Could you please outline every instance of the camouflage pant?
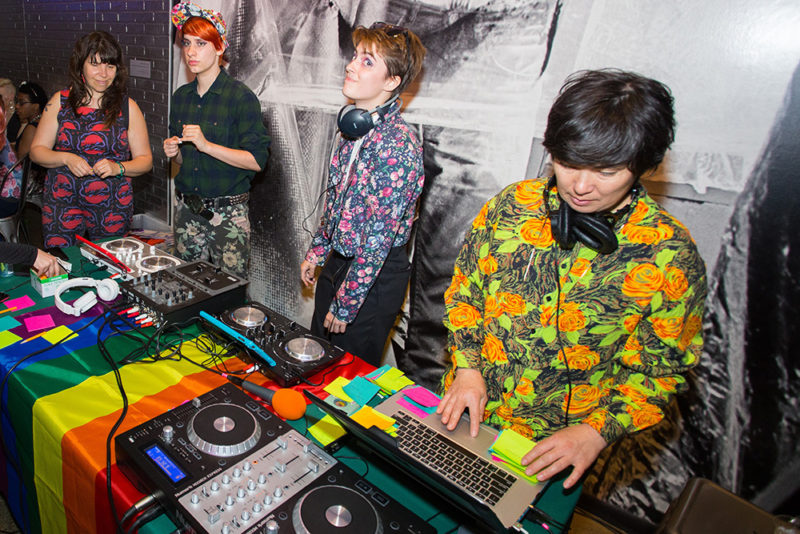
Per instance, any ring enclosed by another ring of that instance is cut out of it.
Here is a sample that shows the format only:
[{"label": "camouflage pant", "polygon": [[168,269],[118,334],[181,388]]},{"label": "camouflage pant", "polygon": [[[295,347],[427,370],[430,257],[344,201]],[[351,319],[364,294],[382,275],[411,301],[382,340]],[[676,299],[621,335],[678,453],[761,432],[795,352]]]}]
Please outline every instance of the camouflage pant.
[{"label": "camouflage pant", "polygon": [[176,255],[182,259],[189,261],[204,259],[228,272],[245,279],[248,279],[248,267],[250,252],[250,231],[249,211],[247,203],[241,203],[215,209],[213,218],[209,220],[202,216],[194,213],[181,201],[177,199],[176,204],[177,209],[174,230]]}]

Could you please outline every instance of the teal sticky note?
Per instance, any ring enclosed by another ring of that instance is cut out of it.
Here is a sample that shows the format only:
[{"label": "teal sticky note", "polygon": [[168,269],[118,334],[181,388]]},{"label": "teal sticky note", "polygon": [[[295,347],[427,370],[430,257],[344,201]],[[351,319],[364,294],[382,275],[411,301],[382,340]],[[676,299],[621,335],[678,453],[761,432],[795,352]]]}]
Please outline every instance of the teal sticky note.
[{"label": "teal sticky note", "polygon": [[375,396],[380,389],[378,385],[372,383],[361,376],[357,376],[348,384],[343,387],[344,392],[354,401],[363,406],[368,404],[371,399]]},{"label": "teal sticky note", "polygon": [[14,317],[8,316],[0,316],[0,331],[10,330],[17,327],[21,325]]}]

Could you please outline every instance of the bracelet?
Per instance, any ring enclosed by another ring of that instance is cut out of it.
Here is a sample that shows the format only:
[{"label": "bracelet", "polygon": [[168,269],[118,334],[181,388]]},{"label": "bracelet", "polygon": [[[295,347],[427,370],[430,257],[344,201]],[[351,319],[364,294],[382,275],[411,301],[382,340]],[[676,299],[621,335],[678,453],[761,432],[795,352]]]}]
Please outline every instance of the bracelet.
[{"label": "bracelet", "polygon": [[123,178],[125,174],[125,168],[122,163],[118,161],[119,171],[118,179],[119,178]]}]

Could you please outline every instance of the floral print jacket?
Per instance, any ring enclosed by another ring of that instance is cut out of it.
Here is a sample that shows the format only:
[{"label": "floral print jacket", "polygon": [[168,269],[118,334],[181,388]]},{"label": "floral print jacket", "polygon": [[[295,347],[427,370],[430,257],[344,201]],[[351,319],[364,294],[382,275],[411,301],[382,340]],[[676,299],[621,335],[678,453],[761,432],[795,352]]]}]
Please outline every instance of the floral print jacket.
[{"label": "floral print jacket", "polygon": [[[579,243],[571,250],[562,250],[553,239],[543,194],[548,178],[513,183],[484,206],[474,222],[455,264],[453,280],[445,294],[446,318],[452,364],[442,379],[444,390],[451,384],[457,367],[480,369],[486,382],[489,400],[486,407],[486,422],[499,428],[511,428],[533,439],[543,439],[564,426],[566,409],[570,424],[588,423],[610,443],[624,435],[660,422],[670,397],[688,388],[683,374],[697,363],[702,350],[702,319],[707,288],[705,266],[687,229],[644,193],[615,227],[620,246],[609,255],[600,254]],[[554,187],[550,193],[551,209],[557,209],[558,197]]]},{"label": "floral print jacket", "polygon": [[352,259],[349,270],[332,303],[329,310],[337,319],[349,323],[353,321],[378,275],[391,248],[404,245],[408,242],[416,211],[416,203],[424,184],[424,175],[421,144],[417,136],[396,111],[397,103],[389,111],[389,116],[360,140],[341,138],[331,160],[325,209],[320,225],[306,254],[306,260],[315,265],[323,265],[332,248],[344,256]]}]

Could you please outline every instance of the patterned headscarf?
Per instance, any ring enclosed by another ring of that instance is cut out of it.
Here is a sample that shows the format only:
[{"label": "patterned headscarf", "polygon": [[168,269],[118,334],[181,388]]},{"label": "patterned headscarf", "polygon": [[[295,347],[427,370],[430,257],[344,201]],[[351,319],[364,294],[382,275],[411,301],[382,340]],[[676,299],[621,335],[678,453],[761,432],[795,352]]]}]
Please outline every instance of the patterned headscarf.
[{"label": "patterned headscarf", "polygon": [[200,17],[205,19],[212,23],[220,35],[224,48],[228,48],[228,43],[226,37],[226,24],[221,14],[210,9],[204,9],[190,2],[182,2],[175,5],[172,10],[171,17],[172,24],[179,30],[181,30],[186,21],[191,17]]}]

